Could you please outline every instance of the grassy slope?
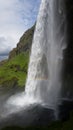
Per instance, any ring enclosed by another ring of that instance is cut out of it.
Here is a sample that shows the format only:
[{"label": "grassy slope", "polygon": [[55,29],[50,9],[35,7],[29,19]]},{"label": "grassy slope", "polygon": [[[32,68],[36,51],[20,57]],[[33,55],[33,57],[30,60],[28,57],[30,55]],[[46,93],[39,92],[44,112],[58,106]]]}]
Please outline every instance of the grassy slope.
[{"label": "grassy slope", "polygon": [[14,80],[12,79],[16,80],[14,79],[18,80],[18,85],[20,86],[24,86],[26,78],[27,70],[28,63],[29,57],[29,53],[28,52],[24,53],[23,52],[21,53],[20,54],[15,56],[15,57],[10,60],[7,61],[4,65],[0,67],[0,84],[3,84],[8,82],[9,84],[9,81]]}]

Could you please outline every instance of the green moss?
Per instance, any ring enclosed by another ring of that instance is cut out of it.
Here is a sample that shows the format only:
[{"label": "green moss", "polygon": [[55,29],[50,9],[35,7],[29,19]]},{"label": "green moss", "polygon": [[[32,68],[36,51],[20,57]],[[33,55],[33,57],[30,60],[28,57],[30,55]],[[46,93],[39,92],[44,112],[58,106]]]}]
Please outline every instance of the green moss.
[{"label": "green moss", "polygon": [[25,84],[27,73],[28,64],[29,60],[29,53],[27,52],[25,53],[21,53],[18,55],[17,55],[13,58],[7,61],[5,65],[4,63],[4,65],[0,67],[0,84],[5,84],[6,83],[7,85],[8,81],[12,81],[13,78],[17,79],[18,85],[19,86],[24,86]]}]

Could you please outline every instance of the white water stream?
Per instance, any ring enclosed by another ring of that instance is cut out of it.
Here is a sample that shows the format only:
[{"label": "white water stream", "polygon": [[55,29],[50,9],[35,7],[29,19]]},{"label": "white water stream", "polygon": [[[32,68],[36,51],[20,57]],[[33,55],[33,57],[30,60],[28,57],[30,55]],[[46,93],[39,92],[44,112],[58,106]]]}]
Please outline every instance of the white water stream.
[{"label": "white water stream", "polygon": [[64,0],[42,0],[38,17],[36,26],[36,30],[35,30],[33,42],[31,52],[29,67],[28,71],[28,75],[26,85],[26,91],[25,89],[26,94],[33,98],[38,100],[39,103],[40,99],[44,104],[49,106],[50,107],[54,107],[57,105],[61,88],[62,82],[61,76],[62,72],[63,53],[63,51],[66,47],[66,18],[65,13]]}]

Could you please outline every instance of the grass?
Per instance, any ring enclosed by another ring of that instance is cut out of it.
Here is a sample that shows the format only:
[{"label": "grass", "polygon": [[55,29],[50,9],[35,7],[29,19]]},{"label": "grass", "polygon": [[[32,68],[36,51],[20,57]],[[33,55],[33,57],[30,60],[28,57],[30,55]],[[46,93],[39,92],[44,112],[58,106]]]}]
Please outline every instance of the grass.
[{"label": "grass", "polygon": [[23,53],[19,53],[21,54],[17,55],[13,58],[7,61],[4,65],[0,67],[0,84],[3,84],[12,80],[13,79],[17,79],[18,85],[20,86],[24,86],[25,84],[27,73],[28,64],[29,60],[29,53],[27,52]]}]

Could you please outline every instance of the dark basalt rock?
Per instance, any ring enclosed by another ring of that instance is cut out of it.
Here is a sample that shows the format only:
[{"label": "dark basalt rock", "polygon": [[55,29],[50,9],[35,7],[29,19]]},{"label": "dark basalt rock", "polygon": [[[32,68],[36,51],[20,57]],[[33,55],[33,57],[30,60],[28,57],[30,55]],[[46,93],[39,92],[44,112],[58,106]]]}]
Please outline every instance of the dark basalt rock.
[{"label": "dark basalt rock", "polygon": [[64,62],[63,75],[63,80],[62,95],[63,97],[67,97],[71,99],[73,96],[73,0],[65,0],[66,9],[67,23],[67,47],[64,52],[64,57],[63,64]]},{"label": "dark basalt rock", "polygon": [[71,110],[72,112],[73,110],[73,100],[63,99],[61,104],[59,106],[59,119],[63,121],[66,121],[70,119]]}]

